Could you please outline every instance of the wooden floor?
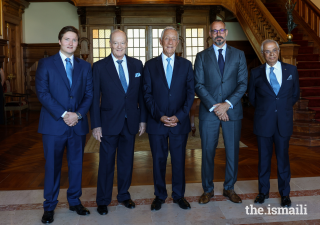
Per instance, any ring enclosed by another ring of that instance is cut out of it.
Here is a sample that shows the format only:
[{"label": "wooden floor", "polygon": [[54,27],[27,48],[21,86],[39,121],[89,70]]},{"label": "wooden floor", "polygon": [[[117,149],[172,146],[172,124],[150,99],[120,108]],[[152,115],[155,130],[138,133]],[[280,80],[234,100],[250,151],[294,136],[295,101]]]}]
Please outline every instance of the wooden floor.
[{"label": "wooden floor", "polygon": [[[22,125],[17,125],[18,121],[14,124],[10,125],[0,125],[0,190],[14,190],[43,189],[44,181],[44,168],[45,162],[43,154],[41,134],[37,134],[39,112],[31,112],[29,118],[29,122],[23,120]],[[244,110],[244,116],[242,128],[241,141],[249,147],[241,148],[239,156],[239,165],[238,180],[250,180],[258,178],[258,155],[256,138],[253,132],[253,109],[247,106]],[[289,151],[292,177],[312,177],[320,175],[320,151],[319,147],[311,147],[295,146],[291,145]],[[132,185],[153,185],[152,164],[151,151],[135,151]],[[186,152],[186,183],[201,182],[201,150],[197,149],[191,150],[189,148]],[[88,153],[84,155],[83,170],[83,187],[96,187],[99,161],[99,153]],[[215,181],[223,181],[225,173],[225,154],[224,149],[217,149],[215,160]],[[68,170],[66,156],[62,167],[61,184],[62,188],[68,188]],[[271,178],[277,178],[275,154],[273,154]],[[168,159],[167,170],[167,183],[171,183],[171,168],[170,159]],[[116,186],[116,178],[114,183]]]}]

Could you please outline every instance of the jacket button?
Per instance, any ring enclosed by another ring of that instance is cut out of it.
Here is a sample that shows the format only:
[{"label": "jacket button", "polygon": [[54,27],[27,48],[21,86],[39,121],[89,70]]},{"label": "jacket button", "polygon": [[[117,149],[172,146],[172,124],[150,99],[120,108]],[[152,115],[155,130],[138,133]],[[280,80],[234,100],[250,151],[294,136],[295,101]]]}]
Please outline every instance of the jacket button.
[{"label": "jacket button", "polygon": [[127,99],[127,96],[124,98]]},{"label": "jacket button", "polygon": [[74,96],[70,96],[70,99],[74,98],[72,97]]},{"label": "jacket button", "polygon": [[171,94],[168,95],[171,96]]},{"label": "jacket button", "polygon": [[221,96],[221,92],[219,95]]},{"label": "jacket button", "polygon": [[274,111],[277,112],[277,110]]},{"label": "jacket button", "polygon": [[223,80],[222,83],[224,83]]},{"label": "jacket button", "polygon": [[71,109],[69,109],[69,112],[71,112]]},{"label": "jacket button", "polygon": [[276,100],[279,100],[279,98],[276,98]]}]

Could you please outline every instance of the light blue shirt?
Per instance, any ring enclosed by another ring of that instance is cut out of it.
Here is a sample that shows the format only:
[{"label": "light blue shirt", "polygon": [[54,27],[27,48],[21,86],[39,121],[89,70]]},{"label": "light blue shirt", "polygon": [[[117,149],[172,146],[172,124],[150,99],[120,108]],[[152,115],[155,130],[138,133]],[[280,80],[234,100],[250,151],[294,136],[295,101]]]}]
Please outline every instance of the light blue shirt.
[{"label": "light blue shirt", "polygon": [[[122,59],[120,59],[124,61],[120,64],[122,65],[126,80],[128,88],[129,86],[129,74],[127,64],[126,56],[124,55]],[[117,62],[118,59],[114,57],[112,53],[111,53],[114,63],[115,66],[119,77],[120,79],[119,70],[119,64]]]},{"label": "light blue shirt", "polygon": [[[167,58],[168,58],[170,57],[167,57],[162,51],[161,58],[162,56],[162,61],[165,74],[166,75],[167,68],[168,64]],[[175,54],[173,54],[170,58],[171,58],[170,63],[170,64],[172,68],[172,72],[174,68],[174,66]]]},{"label": "light blue shirt", "polygon": [[[216,57],[218,63],[219,55],[219,49],[223,49],[222,54],[225,62],[225,58],[227,45],[226,43],[222,48],[220,48],[213,44],[213,46],[212,44]],[[224,101],[227,102],[230,106],[231,109],[233,109],[233,106],[231,102],[227,100]],[[215,106],[214,106],[208,110],[210,111],[211,113],[214,110]]]},{"label": "light blue shirt", "polygon": [[[282,80],[282,69],[281,64],[278,60],[277,63],[273,66],[274,70],[273,71],[276,76],[276,78],[281,88]],[[266,62],[266,74],[268,82],[270,83],[270,68],[271,68]]]}]

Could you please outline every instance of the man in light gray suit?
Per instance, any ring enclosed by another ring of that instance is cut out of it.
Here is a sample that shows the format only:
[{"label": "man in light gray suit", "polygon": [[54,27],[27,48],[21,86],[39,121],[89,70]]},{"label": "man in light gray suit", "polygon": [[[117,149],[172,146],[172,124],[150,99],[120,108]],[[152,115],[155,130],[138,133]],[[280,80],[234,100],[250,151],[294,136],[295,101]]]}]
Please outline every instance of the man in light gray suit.
[{"label": "man in light gray suit", "polygon": [[195,91],[201,100],[199,116],[199,129],[201,138],[202,150],[202,184],[204,191],[203,195],[198,199],[200,204],[208,203],[214,195],[214,186],[213,182],[214,176],[214,160],[216,148],[218,143],[220,126],[221,124],[223,133],[226,155],[226,168],[223,195],[227,197],[234,203],[242,203],[241,199],[234,191],[234,185],[237,179],[238,165],[239,145],[241,130],[241,120],[243,117],[243,112],[241,103],[241,99],[247,88],[247,80],[248,72],[244,52],[234,48],[226,44],[226,39],[228,32],[223,21],[214,21],[210,27],[209,35],[212,39],[214,44],[207,49],[197,54],[194,68],[195,74]]}]

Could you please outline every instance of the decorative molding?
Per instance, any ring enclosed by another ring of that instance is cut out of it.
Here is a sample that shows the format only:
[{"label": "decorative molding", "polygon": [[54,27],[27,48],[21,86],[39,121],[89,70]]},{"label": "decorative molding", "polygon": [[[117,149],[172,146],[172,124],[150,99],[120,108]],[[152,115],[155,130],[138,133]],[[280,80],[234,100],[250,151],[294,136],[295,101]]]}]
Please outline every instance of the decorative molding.
[{"label": "decorative molding", "polygon": [[85,32],[86,30],[86,7],[78,7],[77,12],[79,16],[80,20],[80,23],[82,27],[82,31]]},{"label": "decorative molding", "polygon": [[115,15],[116,15],[115,19],[115,23],[118,27],[118,29],[120,29],[121,21],[121,7],[116,7],[115,10]]},{"label": "decorative molding", "polygon": [[209,20],[210,24],[214,21],[215,21],[218,14],[222,11],[223,11],[223,8],[220,6],[216,6],[216,5],[214,6],[210,6],[209,15]]},{"label": "decorative molding", "polygon": [[183,6],[177,6],[176,9],[176,22],[177,24],[181,24],[182,19],[182,15],[184,12]]}]

